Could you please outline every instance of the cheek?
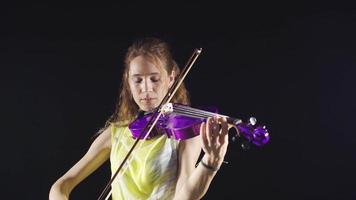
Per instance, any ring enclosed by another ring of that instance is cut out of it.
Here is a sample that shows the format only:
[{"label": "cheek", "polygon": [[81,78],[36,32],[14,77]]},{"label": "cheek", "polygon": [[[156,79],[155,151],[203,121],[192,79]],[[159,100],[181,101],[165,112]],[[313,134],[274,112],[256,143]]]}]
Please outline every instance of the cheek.
[{"label": "cheek", "polygon": [[168,90],[168,84],[167,83],[163,83],[158,87],[160,95],[162,96],[166,95],[166,94]]},{"label": "cheek", "polygon": [[131,95],[135,98],[137,96],[138,92],[138,88],[131,84],[128,86],[130,87]]}]

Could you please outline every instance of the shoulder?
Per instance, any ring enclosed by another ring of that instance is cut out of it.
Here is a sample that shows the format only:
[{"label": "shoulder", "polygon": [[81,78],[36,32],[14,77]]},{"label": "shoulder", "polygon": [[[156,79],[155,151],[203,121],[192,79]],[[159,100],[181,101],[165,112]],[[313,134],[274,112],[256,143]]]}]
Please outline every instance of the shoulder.
[{"label": "shoulder", "polygon": [[112,135],[115,130],[113,126],[114,125],[110,125],[101,133],[100,133],[94,141],[93,144],[97,144],[95,146],[107,148],[111,148],[111,141]]},{"label": "shoulder", "polygon": [[110,131],[111,138],[113,138],[125,132],[126,130],[126,132],[129,131],[128,127],[127,125],[123,125],[117,124],[112,123],[112,125],[111,123],[108,129],[110,129],[107,131]]}]

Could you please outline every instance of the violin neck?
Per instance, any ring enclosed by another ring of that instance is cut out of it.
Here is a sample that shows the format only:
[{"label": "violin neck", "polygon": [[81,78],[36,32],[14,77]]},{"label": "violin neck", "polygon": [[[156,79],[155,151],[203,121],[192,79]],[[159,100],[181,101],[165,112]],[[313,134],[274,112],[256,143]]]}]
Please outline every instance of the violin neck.
[{"label": "violin neck", "polygon": [[207,121],[205,120],[209,117],[213,117],[217,116],[224,117],[227,119],[228,124],[236,125],[242,122],[242,120],[240,119],[234,118],[224,115],[219,114],[215,112],[208,111],[195,108],[179,104],[173,104],[173,113],[176,113],[185,116],[197,118],[202,120],[203,121]]}]

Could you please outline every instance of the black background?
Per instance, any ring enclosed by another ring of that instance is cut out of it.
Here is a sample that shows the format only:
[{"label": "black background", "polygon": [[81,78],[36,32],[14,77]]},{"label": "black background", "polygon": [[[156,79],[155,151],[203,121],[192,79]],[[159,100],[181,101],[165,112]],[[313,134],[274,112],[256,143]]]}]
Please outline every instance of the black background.
[{"label": "black background", "polygon": [[[354,127],[356,71],[356,10],[351,2],[261,1],[227,3],[222,1],[214,2],[150,2],[142,3],[133,1],[113,4],[97,3],[74,4],[54,3],[5,4],[1,8],[1,34],[0,41],[2,141],[1,189],[4,199],[47,199],[51,184],[83,156],[92,141],[91,137],[104,123],[109,115],[113,112],[120,83],[124,53],[134,39],[145,36],[157,36],[170,43],[177,62],[183,66],[195,48],[202,47],[203,51],[185,81],[191,95],[193,106],[216,105],[221,113],[246,120],[251,116],[255,116],[258,123],[266,125],[272,138],[266,146],[243,151],[237,144],[231,143],[226,158],[229,164],[223,166],[212,183],[205,199],[355,199],[356,137]],[[111,176],[108,162],[72,191],[71,199],[96,199]]]}]

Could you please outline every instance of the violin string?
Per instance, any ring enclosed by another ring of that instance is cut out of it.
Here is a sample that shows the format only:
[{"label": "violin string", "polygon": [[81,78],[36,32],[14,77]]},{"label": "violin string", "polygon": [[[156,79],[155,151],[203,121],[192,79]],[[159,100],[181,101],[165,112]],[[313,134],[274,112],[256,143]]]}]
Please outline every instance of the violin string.
[{"label": "violin string", "polygon": [[179,109],[175,109],[173,112],[175,113],[184,115],[190,117],[195,117],[204,119],[208,117],[212,117],[216,115],[208,114],[200,113],[184,110],[177,108]]},{"label": "violin string", "polygon": [[184,114],[188,116],[199,117],[203,118],[212,117],[218,115],[215,113],[208,113],[191,110],[189,110],[178,108],[173,111],[179,114]]},{"label": "violin string", "polygon": [[201,114],[200,113],[206,114],[210,116],[217,116],[215,115],[227,117],[229,116],[226,116],[213,112],[199,109],[195,108],[194,108],[187,106],[176,104],[174,104],[174,108],[180,109],[188,111],[192,111],[193,112]]},{"label": "violin string", "polygon": [[206,114],[211,115],[216,114],[209,111],[207,111],[191,108],[193,107],[178,105],[174,104],[173,107],[174,110],[186,111],[192,113]]},{"label": "violin string", "polygon": [[228,116],[222,115],[215,113],[207,111],[197,109],[189,107],[183,106],[179,106],[174,105],[174,109],[173,112],[175,112],[179,114],[185,114],[189,116],[191,116],[203,118],[218,116],[230,118]]}]

